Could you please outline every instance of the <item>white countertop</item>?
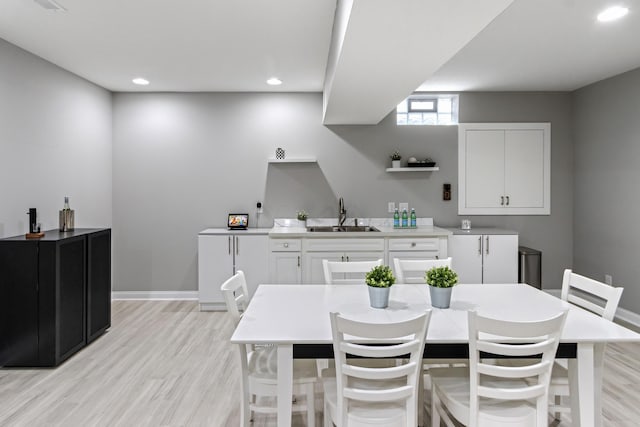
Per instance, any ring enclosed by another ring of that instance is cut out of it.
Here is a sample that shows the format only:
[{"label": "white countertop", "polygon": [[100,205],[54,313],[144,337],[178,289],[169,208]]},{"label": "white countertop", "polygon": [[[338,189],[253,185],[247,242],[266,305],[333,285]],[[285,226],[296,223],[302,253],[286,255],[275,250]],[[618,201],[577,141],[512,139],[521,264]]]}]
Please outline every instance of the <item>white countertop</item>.
[{"label": "white countertop", "polygon": [[269,236],[273,238],[290,238],[294,237],[301,238],[309,238],[320,237],[324,238],[331,237],[337,238],[354,237],[364,238],[397,237],[437,237],[451,235],[451,231],[439,227],[431,226],[421,226],[411,229],[396,229],[389,227],[375,226],[381,231],[377,232],[309,232],[306,228],[298,227],[275,227],[269,232]]},{"label": "white countertop", "polygon": [[199,232],[199,235],[216,235],[239,234],[266,235],[273,229],[270,228],[249,228],[245,230],[238,230],[236,229],[232,230],[225,228],[209,228]]},{"label": "white countertop", "polygon": [[457,235],[482,235],[486,234],[493,235],[516,235],[520,234],[517,231],[490,227],[475,227],[469,230],[465,230],[458,228],[446,227],[452,234]]},{"label": "white countertop", "polygon": [[[412,238],[415,237],[446,237],[452,234],[450,230],[434,226],[432,218],[418,218],[416,228],[393,228],[393,218],[359,218],[357,221],[359,226],[372,226],[381,231],[377,232],[309,232],[300,221],[287,219],[277,219],[274,221],[275,225],[269,232],[269,236],[273,238],[350,238],[356,237],[361,238],[402,237]],[[307,226],[319,226],[336,225],[336,218],[312,218],[307,221]],[[349,218],[345,221],[345,225],[354,225],[355,218]]]}]

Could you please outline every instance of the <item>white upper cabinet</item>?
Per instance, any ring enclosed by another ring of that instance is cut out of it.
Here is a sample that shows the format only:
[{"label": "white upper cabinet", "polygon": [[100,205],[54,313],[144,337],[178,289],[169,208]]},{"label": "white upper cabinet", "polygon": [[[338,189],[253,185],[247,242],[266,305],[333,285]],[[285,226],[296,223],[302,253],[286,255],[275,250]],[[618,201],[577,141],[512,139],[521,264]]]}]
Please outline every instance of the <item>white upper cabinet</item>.
[{"label": "white upper cabinet", "polygon": [[494,215],[550,215],[550,123],[471,123],[459,125],[459,214]]}]

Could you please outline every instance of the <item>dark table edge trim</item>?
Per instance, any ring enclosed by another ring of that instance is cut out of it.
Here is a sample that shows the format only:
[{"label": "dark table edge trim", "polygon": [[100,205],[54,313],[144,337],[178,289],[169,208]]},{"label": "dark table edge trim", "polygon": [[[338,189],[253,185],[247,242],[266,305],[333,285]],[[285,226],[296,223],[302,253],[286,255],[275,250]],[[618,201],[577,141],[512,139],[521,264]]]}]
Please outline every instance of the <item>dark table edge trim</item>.
[{"label": "dark table edge trim", "polygon": [[[456,359],[454,358],[468,359],[468,344],[461,343],[459,344],[428,344],[425,346],[424,359]],[[293,344],[293,359],[314,359],[318,358],[325,359],[330,359],[334,357],[332,344]],[[560,343],[556,354],[556,358],[568,359],[577,357],[577,343]]]}]

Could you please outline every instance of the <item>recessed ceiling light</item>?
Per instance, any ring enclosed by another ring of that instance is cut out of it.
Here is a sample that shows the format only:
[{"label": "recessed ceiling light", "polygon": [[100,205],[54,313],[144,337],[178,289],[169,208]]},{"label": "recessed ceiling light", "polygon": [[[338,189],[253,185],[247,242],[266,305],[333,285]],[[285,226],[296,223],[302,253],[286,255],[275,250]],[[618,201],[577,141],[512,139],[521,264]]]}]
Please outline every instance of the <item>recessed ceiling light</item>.
[{"label": "recessed ceiling light", "polygon": [[619,6],[614,6],[606,9],[597,16],[598,21],[603,22],[607,22],[616,20],[621,18],[628,14],[628,8]]},{"label": "recessed ceiling light", "polygon": [[275,77],[272,77],[267,80],[267,84],[276,86],[282,84],[282,82],[279,78]]},{"label": "recessed ceiling light", "polygon": [[133,79],[132,82],[137,85],[148,85],[149,83],[149,81],[143,78],[139,77]]}]

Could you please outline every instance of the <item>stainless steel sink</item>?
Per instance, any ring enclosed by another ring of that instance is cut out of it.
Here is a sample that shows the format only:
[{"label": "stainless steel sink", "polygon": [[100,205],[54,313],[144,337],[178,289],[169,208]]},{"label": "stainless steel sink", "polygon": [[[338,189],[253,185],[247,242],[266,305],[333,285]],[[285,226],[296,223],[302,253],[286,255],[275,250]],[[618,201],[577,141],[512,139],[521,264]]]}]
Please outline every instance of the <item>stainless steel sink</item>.
[{"label": "stainless steel sink", "polygon": [[309,226],[306,231],[313,232],[379,232],[380,230],[375,227],[369,226]]}]

